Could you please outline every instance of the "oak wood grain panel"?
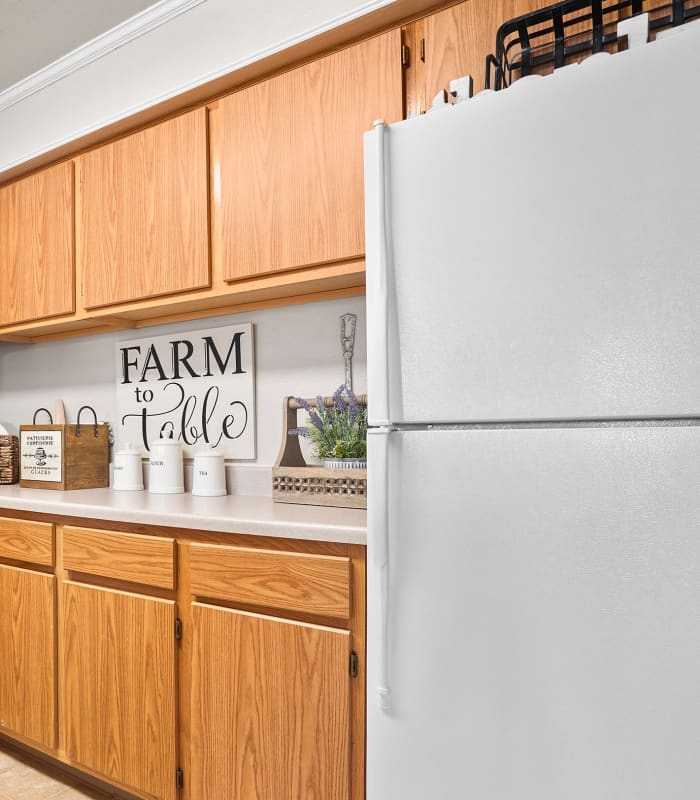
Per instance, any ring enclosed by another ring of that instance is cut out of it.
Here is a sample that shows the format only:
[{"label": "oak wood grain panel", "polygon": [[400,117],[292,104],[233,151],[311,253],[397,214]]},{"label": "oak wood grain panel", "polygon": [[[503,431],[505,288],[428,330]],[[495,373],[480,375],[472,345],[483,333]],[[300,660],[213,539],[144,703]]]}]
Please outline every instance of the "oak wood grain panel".
[{"label": "oak wood grain panel", "polygon": [[50,566],[54,565],[54,530],[53,525],[35,521],[7,518],[0,518],[0,558],[6,558],[23,561],[39,565]]},{"label": "oak wood grain panel", "polygon": [[74,273],[74,237],[73,162],[65,162],[8,185],[0,189],[0,323],[6,325],[72,313],[75,308]]},{"label": "oak wood grain panel", "polygon": [[63,527],[63,567],[69,570],[168,589],[175,589],[175,561],[176,543],[174,538],[168,538],[73,527]]},{"label": "oak wood grain panel", "polygon": [[352,710],[351,716],[352,726],[351,769],[352,776],[351,789],[352,800],[365,800],[365,763],[366,741],[366,667],[367,663],[366,648],[366,547],[354,545],[351,549],[353,568],[353,602],[351,623],[352,639],[352,648],[358,655],[358,669],[356,678],[352,682],[351,694]]},{"label": "oak wood grain panel", "polygon": [[420,19],[402,28],[402,41],[407,49],[406,57],[407,61],[404,67],[404,79],[403,83],[404,95],[404,107],[405,117],[410,118],[426,112],[428,103],[427,94],[427,88],[425,84],[425,59],[421,55],[421,47],[424,47],[424,19]]},{"label": "oak wood grain panel", "polygon": [[275,608],[347,620],[350,615],[350,558],[200,544],[193,544],[190,549],[191,589],[194,595],[271,608]]},{"label": "oak wood grain panel", "polygon": [[87,309],[209,286],[207,111],[201,108],[139,132],[81,156],[79,160],[80,177],[78,245],[78,265],[84,283],[85,305]]},{"label": "oak wood grain panel", "polygon": [[51,749],[56,746],[56,661],[55,638],[55,576],[0,564],[0,729],[18,734]]},{"label": "oak wood grain panel", "polygon": [[[472,75],[475,93],[484,87],[486,56],[495,51],[496,33],[503,23],[517,16],[551,5],[551,0],[466,0],[466,1],[429,16],[406,27],[404,35],[411,49],[410,65],[406,73],[406,107],[408,116],[424,113],[430,108],[433,98],[443,89],[447,90],[451,80],[467,75]],[[423,42],[423,57],[421,57],[421,42]]]},{"label": "oak wood grain panel", "polygon": [[63,584],[64,689],[63,706],[66,754],[72,762],[83,765],[110,779],[160,800],[175,799],[176,735],[174,601],[151,598],[67,582]]},{"label": "oak wood grain panel", "polygon": [[78,436],[78,424],[67,424],[64,429],[63,464],[63,477],[64,489],[69,490],[92,488],[107,488],[109,484],[109,447],[110,429],[108,423],[100,423],[97,428],[97,436],[93,434],[93,429],[85,425],[85,419],[82,426],[91,432],[87,435]]},{"label": "oak wood grain panel", "polygon": [[224,279],[231,281],[260,274],[361,257],[364,252],[363,137],[377,117],[392,122],[402,118],[402,83],[399,30],[394,30],[223,98],[219,106],[221,137],[219,154],[221,205],[218,215],[220,236],[213,244],[222,263]]},{"label": "oak wood grain panel", "polygon": [[181,93],[149,106],[127,117],[121,118],[101,128],[87,133],[0,172],[0,182],[8,181],[79,151],[84,151],[138,128],[203,103],[213,103],[219,97],[243,86],[355,42],[397,25],[405,24],[412,19],[450,4],[454,0],[394,0],[394,1],[296,43],[289,47],[274,52],[214,79],[197,85]]},{"label": "oak wood grain panel", "polygon": [[350,791],[349,755],[350,743],[350,682],[348,671],[349,633],[199,604],[193,604],[193,650],[191,706],[192,726],[191,797],[209,800],[348,800]]}]

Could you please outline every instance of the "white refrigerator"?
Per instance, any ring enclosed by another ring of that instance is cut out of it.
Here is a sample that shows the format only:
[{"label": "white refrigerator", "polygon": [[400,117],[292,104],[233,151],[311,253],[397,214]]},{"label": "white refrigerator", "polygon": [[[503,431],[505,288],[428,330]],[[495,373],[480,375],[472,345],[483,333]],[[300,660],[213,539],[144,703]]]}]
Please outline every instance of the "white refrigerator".
[{"label": "white refrigerator", "polygon": [[544,78],[523,78],[510,88],[367,133],[365,145],[369,415],[367,725],[367,800],[697,800],[700,796],[700,67],[700,27],[691,25],[677,34],[613,56],[600,55]]}]

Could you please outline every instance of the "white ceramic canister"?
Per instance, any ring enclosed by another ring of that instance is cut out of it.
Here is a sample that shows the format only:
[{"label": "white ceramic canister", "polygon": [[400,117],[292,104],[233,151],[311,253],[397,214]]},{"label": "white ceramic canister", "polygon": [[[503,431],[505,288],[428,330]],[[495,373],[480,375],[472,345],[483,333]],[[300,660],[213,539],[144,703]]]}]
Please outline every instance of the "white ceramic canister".
[{"label": "white ceramic canister", "polygon": [[142,453],[131,446],[131,443],[127,443],[124,449],[114,454],[112,490],[137,491],[144,490],[142,460]]},{"label": "white ceramic canister", "polygon": [[227,495],[224,459],[223,454],[217,452],[211,446],[194,454],[192,489],[192,494],[198,496],[220,496]]},{"label": "white ceramic canister", "polygon": [[158,494],[175,494],[184,492],[184,471],[182,445],[173,438],[159,438],[150,445],[149,493]]}]

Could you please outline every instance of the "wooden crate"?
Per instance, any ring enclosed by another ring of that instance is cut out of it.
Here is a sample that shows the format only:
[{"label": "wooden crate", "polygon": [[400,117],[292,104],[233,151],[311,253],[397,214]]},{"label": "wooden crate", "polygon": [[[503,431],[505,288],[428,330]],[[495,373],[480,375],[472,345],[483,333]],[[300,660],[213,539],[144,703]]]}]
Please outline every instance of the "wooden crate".
[{"label": "wooden crate", "polygon": [[80,424],[80,416],[85,406],[78,413],[78,422],[74,424],[20,425],[20,487],[65,490],[89,488],[106,488],[109,484],[109,424],[98,424],[94,410],[90,409],[95,417],[94,422]]},{"label": "wooden crate", "polygon": [[[292,397],[286,397],[283,402],[282,441],[278,457],[272,470],[273,498],[274,502],[281,502],[355,508],[367,508],[367,469],[331,469],[320,466],[308,466],[301,451],[298,436],[288,436],[288,431],[298,427],[297,416],[301,405]],[[357,397],[359,405],[367,405],[367,399],[365,394]],[[332,406],[333,398],[327,397],[323,399],[326,406]],[[311,406],[316,408],[316,400],[308,400]]]}]

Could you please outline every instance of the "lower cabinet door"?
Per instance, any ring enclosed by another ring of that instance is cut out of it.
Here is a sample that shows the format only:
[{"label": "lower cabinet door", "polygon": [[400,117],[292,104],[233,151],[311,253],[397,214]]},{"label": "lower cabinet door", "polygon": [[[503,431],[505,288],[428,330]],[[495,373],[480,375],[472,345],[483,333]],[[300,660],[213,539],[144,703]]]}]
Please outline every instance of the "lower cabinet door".
[{"label": "lower cabinet door", "polygon": [[66,754],[73,761],[105,776],[109,779],[159,800],[169,800],[176,796],[176,713],[175,692],[176,650],[174,636],[175,602],[68,582],[64,584],[64,709],[66,729]]},{"label": "lower cabinet door", "polygon": [[52,575],[0,564],[0,731],[14,733],[53,750],[56,746],[55,579]]},{"label": "lower cabinet door", "polygon": [[191,797],[205,800],[348,800],[350,790],[350,681],[349,674],[350,636],[349,632],[197,603],[193,604],[192,725]]}]

